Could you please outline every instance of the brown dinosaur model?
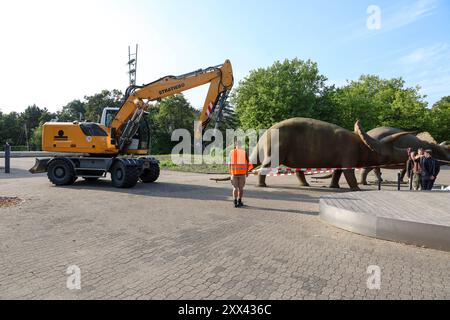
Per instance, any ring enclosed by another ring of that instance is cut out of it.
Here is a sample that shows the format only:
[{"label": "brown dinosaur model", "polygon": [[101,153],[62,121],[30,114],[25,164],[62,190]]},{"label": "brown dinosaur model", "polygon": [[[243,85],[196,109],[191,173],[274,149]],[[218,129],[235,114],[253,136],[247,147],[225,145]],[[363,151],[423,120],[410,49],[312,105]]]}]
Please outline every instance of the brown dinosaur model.
[{"label": "brown dinosaur model", "polygon": [[[433,157],[439,160],[450,161],[450,149],[444,145],[438,145],[432,136],[428,132],[424,132],[417,135],[411,133],[403,136],[396,141],[394,145],[395,147],[404,149],[411,148],[416,151],[418,148],[429,149],[433,150]],[[369,136],[376,140],[381,140],[393,134],[396,134],[400,132],[405,132],[402,129],[390,127],[379,127],[366,132]],[[361,175],[360,183],[367,186],[367,176],[372,169],[369,168],[362,170]],[[406,172],[405,166],[399,166],[395,167],[388,167],[391,169],[402,169],[401,179],[403,180]],[[380,169],[374,169],[375,173],[378,178],[380,178]],[[391,161],[385,164],[396,164],[395,160]]]},{"label": "brown dinosaur model", "polygon": [[[272,168],[272,151],[279,150],[279,165],[284,165],[291,168],[314,168],[359,167],[380,165],[393,159],[399,163],[407,160],[406,150],[395,148],[394,143],[397,139],[409,133],[403,132],[389,136],[381,141],[374,140],[365,133],[358,121],[355,125],[355,133],[333,124],[317,120],[305,118],[293,118],[274,125],[258,140],[258,147],[253,152],[250,158],[252,163],[263,168]],[[343,172],[351,190],[360,190],[353,170],[336,172],[330,187],[339,188],[338,180]],[[266,176],[260,172],[258,176],[258,186],[266,187]],[[297,176],[301,185],[308,186],[303,172],[298,172]],[[272,146],[271,137],[277,133],[273,130],[278,130],[278,141]],[[258,156],[258,151],[263,155],[261,160]]]}]

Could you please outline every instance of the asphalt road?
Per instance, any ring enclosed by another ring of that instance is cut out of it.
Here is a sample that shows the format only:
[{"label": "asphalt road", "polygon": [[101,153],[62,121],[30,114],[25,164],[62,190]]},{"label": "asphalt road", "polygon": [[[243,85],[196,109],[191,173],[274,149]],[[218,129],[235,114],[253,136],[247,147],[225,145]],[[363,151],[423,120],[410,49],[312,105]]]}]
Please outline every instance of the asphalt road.
[{"label": "asphalt road", "polygon": [[[299,188],[295,177],[269,177],[270,189],[255,188],[256,178],[249,178],[245,202],[247,208],[237,209],[232,207],[230,182],[216,183],[207,175],[163,171],[158,182],[150,185],[138,184],[135,188],[126,190],[113,188],[108,179],[92,183],[81,181],[70,187],[53,187],[44,175],[32,176],[25,171],[33,165],[33,159],[13,159],[13,173],[8,176],[0,172],[0,196],[20,197],[24,201],[18,206],[0,209],[0,298],[39,299],[112,299],[191,299],[195,298],[218,299],[379,299],[386,298],[399,299],[450,298],[450,253],[362,237],[327,225],[318,219],[318,201],[322,195],[348,191],[324,188],[325,182],[314,183],[312,188]],[[372,291],[367,286],[368,266],[379,266],[381,273],[381,289]],[[81,273],[80,291],[67,288],[67,280],[72,280],[70,266],[78,266]],[[450,186],[450,170],[443,170],[439,182]],[[394,182],[396,172],[385,170],[384,177]],[[395,183],[386,183],[383,190],[396,189]],[[363,188],[369,191],[377,188],[373,185]]]}]

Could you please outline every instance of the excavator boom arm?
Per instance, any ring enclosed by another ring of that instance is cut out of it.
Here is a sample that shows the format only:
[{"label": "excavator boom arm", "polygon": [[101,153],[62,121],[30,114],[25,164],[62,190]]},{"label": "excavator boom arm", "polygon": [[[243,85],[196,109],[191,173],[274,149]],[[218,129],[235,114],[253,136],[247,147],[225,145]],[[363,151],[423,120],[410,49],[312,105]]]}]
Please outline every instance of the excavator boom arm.
[{"label": "excavator boom arm", "polygon": [[146,85],[130,87],[127,91],[125,102],[117,113],[111,125],[111,131],[115,136],[118,141],[120,151],[123,152],[135,132],[137,125],[147,107],[143,100],[153,101],[168,97],[205,84],[210,83],[210,85],[204,105],[199,117],[203,131],[210,120],[210,116],[218,104],[222,103],[233,86],[233,75],[231,62],[227,59],[224,64],[214,67],[203,69],[179,76],[168,76]]}]

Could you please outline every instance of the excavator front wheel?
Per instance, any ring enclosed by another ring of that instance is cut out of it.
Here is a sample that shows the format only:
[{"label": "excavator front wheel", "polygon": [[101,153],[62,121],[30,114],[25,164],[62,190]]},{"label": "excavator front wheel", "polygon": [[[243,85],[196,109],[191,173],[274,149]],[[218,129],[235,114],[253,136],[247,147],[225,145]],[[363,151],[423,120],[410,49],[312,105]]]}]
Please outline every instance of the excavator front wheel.
[{"label": "excavator front wheel", "polygon": [[72,164],[68,159],[61,158],[59,159],[52,160],[48,166],[47,173],[49,179],[53,184],[57,186],[72,185],[77,179],[74,168]]},{"label": "excavator front wheel", "polygon": [[116,161],[112,167],[110,171],[111,173],[111,177],[113,185],[118,188],[129,188],[133,187],[137,184],[139,177],[140,172],[140,168],[135,166],[127,166],[121,161]]},{"label": "excavator front wheel", "polygon": [[151,163],[149,168],[145,169],[144,169],[139,178],[144,183],[152,183],[156,181],[159,177],[160,173],[160,168],[158,163]]}]

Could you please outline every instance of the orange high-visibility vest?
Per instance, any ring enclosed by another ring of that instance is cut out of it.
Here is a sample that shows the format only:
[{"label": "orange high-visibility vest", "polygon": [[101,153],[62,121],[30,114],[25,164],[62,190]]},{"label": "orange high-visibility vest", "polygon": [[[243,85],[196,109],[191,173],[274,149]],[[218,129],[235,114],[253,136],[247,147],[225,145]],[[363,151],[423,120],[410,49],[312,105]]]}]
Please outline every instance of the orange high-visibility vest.
[{"label": "orange high-visibility vest", "polygon": [[246,175],[252,168],[253,170],[253,165],[249,162],[245,150],[236,148],[230,152],[230,164],[229,168],[230,170],[230,174],[234,176],[237,175]]}]

